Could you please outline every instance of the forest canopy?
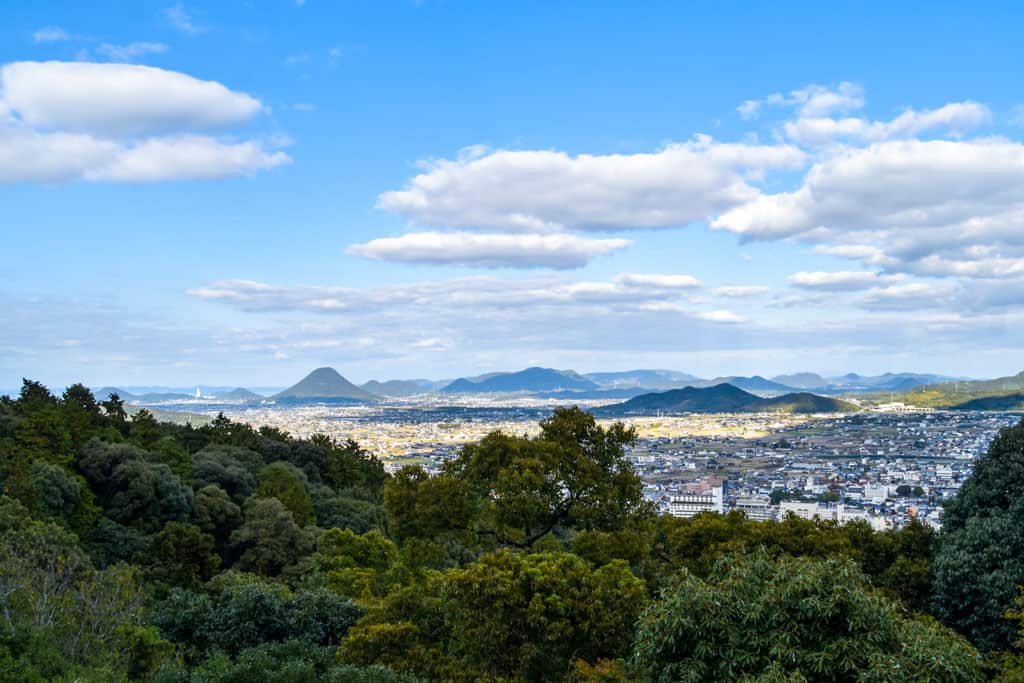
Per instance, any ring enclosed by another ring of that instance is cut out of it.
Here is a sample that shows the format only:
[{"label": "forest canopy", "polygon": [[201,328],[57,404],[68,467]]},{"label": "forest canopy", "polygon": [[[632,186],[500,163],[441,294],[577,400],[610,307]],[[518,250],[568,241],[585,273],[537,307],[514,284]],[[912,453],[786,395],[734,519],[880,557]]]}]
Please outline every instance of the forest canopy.
[{"label": "forest canopy", "polygon": [[637,435],[622,423],[603,424],[579,408],[556,408],[533,438],[496,432],[465,448],[434,475],[410,466],[392,475],[353,440],[305,439],[219,417],[202,426],[162,423],[144,409],[133,411],[114,394],[101,402],[82,384],[57,395],[27,379],[17,397],[0,397],[0,681],[292,682],[795,680],[1023,680],[1020,587],[1024,582],[1024,424],[1003,431],[949,506],[941,534],[916,521],[897,531],[798,519],[754,523],[737,513],[681,519],[655,514],[625,453]]}]

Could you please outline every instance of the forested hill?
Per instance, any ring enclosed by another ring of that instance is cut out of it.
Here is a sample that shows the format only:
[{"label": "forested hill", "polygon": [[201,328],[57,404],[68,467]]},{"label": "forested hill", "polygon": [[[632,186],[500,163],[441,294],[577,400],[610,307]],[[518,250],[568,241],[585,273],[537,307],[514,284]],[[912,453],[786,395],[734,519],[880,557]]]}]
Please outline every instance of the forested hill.
[{"label": "forested hill", "polygon": [[659,412],[719,413],[742,412],[828,413],[833,412],[855,412],[857,407],[845,401],[804,392],[790,393],[770,398],[762,398],[730,384],[724,383],[705,388],[689,387],[662,392],[644,394],[630,399],[622,403],[606,406],[597,411],[604,415],[651,414]]},{"label": "forested hill", "polygon": [[1010,406],[1005,409],[1017,409],[1021,402],[1013,400],[1014,395],[1024,394],[1024,371],[1015,375],[989,380],[953,381],[920,386],[901,394],[886,397],[890,400],[895,399],[911,405],[926,407],[964,409],[1004,409],[1000,406]]},{"label": "forested hill", "polygon": [[494,432],[463,450],[434,475],[410,466],[391,476],[355,442],[307,439],[218,418],[200,426],[159,423],[146,409],[129,416],[117,395],[100,402],[80,384],[55,397],[45,386],[27,380],[17,398],[0,397],[0,681],[153,681],[157,683],[497,681],[839,680],[940,681],[1022,680],[1024,665],[1015,648],[1023,618],[1008,617],[1023,581],[1024,472],[1024,424],[1001,433],[949,506],[942,536],[920,523],[887,532],[790,518],[779,522],[751,522],[738,513],[682,519],[654,515],[625,453],[637,435],[621,423],[604,427],[580,409],[556,409],[533,438]]}]

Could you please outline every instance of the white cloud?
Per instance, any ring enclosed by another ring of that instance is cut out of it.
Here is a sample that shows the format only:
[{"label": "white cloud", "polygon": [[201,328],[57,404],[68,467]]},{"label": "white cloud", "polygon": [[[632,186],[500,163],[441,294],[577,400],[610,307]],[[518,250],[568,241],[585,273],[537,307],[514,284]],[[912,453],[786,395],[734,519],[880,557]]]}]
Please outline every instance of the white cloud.
[{"label": "white cloud", "polygon": [[911,282],[907,283],[875,288],[868,291],[860,302],[863,307],[872,310],[904,310],[917,311],[926,309],[947,307],[962,289],[957,282]]},{"label": "white cloud", "polygon": [[869,245],[817,245],[814,249],[816,253],[827,255],[853,259],[873,264],[880,264],[885,261],[885,256],[883,251],[877,247]]},{"label": "white cloud", "polygon": [[178,30],[187,35],[194,36],[204,33],[208,30],[206,26],[197,25],[183,4],[180,2],[172,6],[165,8],[162,12],[165,19]]},{"label": "white cloud", "polygon": [[707,321],[721,323],[728,323],[732,324],[745,322],[746,318],[724,309],[705,312],[697,313],[698,317]]},{"label": "white cloud", "polygon": [[541,235],[525,235],[425,232],[405,234],[399,237],[381,238],[348,247],[347,253],[372,259],[396,262],[442,264],[490,268],[543,268],[566,269],[582,267],[596,257],[626,248],[632,243],[623,239],[593,239],[563,234]]},{"label": "white cloud", "polygon": [[862,108],[864,104],[863,89],[858,85],[848,82],[843,82],[834,88],[813,84],[786,94],[774,93],[764,98],[748,100],[738,106],[737,110],[744,119],[756,118],[765,106],[796,108],[801,117],[820,117],[835,112],[846,112]]},{"label": "white cloud", "polygon": [[157,42],[134,42],[124,45],[117,45],[105,43],[96,48],[96,52],[102,56],[114,61],[121,62],[132,62],[141,57],[148,54],[157,54],[166,52],[168,48],[165,44]]},{"label": "white cloud", "polygon": [[80,179],[91,168],[102,166],[115,156],[119,148],[116,143],[97,139],[87,135],[58,133],[40,134],[27,130],[11,129],[0,124],[0,182],[9,183],[21,181],[55,183]]},{"label": "white cloud", "polygon": [[[706,310],[690,301],[691,280],[670,274],[625,273],[604,281],[578,281],[554,275],[515,279],[477,277],[358,288],[344,287],[278,286],[252,281],[224,280],[193,289],[188,292],[199,301],[225,305],[267,321],[268,334],[287,339],[274,347],[295,350],[292,355],[308,357],[313,345],[331,344],[330,358],[353,353],[351,339],[371,335],[379,342],[365,352],[374,358],[399,354],[417,357],[428,351],[450,350],[458,353],[462,366],[475,354],[527,348],[540,350],[615,349],[634,354],[641,349],[736,348],[752,330],[735,326],[743,317],[728,310]],[[502,363],[515,363],[506,356],[493,359]]]},{"label": "white cloud", "polygon": [[650,287],[664,289],[691,289],[700,286],[700,282],[693,276],[681,274],[646,274],[624,273],[616,277],[615,281],[620,284],[637,287]]},{"label": "white cloud", "polygon": [[412,342],[411,347],[418,349],[437,352],[450,351],[454,345],[453,339],[433,338],[427,338]]},{"label": "white cloud", "polygon": [[45,183],[61,183],[77,181],[150,182],[173,180],[210,180],[247,175],[291,162],[286,153],[266,149],[260,142],[224,143],[208,137],[190,136],[152,138],[136,142],[111,141],[84,134],[58,133],[40,133],[21,127],[5,127],[0,124],[0,183],[34,182]]},{"label": "white cloud", "polygon": [[750,119],[755,118],[758,116],[762,103],[757,100],[746,100],[737,107],[737,110],[743,119]]},{"label": "white cloud", "polygon": [[763,195],[714,219],[712,226],[757,239],[796,237],[818,243],[828,253],[852,257],[889,270],[936,276],[1007,277],[1024,271],[1024,144],[995,138],[960,141],[950,140],[904,140],[879,143],[863,148],[847,147],[822,159],[808,171],[801,186],[794,191]]},{"label": "white cloud", "polygon": [[839,138],[853,138],[869,142],[874,142],[914,136],[926,131],[940,129],[955,136],[959,136],[987,121],[991,115],[987,107],[974,102],[966,101],[946,105],[938,109],[920,111],[908,109],[892,120],[883,122],[851,117],[839,119],[824,117],[801,117],[785,123],[783,129],[787,137],[803,145],[820,145],[830,143]]},{"label": "white cloud", "polygon": [[27,124],[39,128],[117,136],[132,136],[146,133],[222,127],[247,121],[262,109],[260,102],[247,94],[233,91],[214,81],[203,81],[179,72],[139,65],[52,61],[48,62],[16,62],[0,66],[0,99]]},{"label": "white cloud", "polygon": [[83,176],[88,180],[123,182],[153,182],[169,180],[215,180],[251,174],[291,162],[288,155],[279,151],[269,151],[256,141],[232,144],[222,143],[207,137],[184,136],[173,138],[154,138],[120,150],[108,164],[91,169]]},{"label": "white cloud", "polygon": [[704,136],[687,143],[670,145],[652,154],[571,155],[555,151],[488,151],[479,147],[466,149],[458,159],[424,162],[425,171],[411,180],[405,189],[381,194],[378,206],[406,216],[419,224],[467,229],[533,232],[555,232],[565,230],[604,230],[682,226],[751,200],[759,193],[749,182],[770,168],[796,169],[804,162],[804,153],[789,145],[755,145],[718,143]]},{"label": "white cloud", "polygon": [[37,43],[44,43],[65,41],[70,39],[70,36],[65,29],[57,26],[50,26],[41,28],[33,33],[33,40]]},{"label": "white cloud", "polygon": [[766,293],[771,289],[767,286],[749,285],[741,285],[737,286],[722,286],[711,289],[711,293],[717,296],[732,298],[744,298],[758,296]]},{"label": "white cloud", "polygon": [[798,113],[802,117],[811,117],[822,116],[835,112],[846,112],[862,108],[864,104],[863,89],[858,85],[848,82],[842,82],[837,87],[832,88],[816,85],[810,85],[802,89],[796,90],[791,93],[791,98],[799,107]]},{"label": "white cloud", "polygon": [[867,289],[876,286],[881,283],[892,282],[902,278],[897,275],[882,275],[869,271],[843,271],[831,272],[817,271],[815,272],[797,272],[787,277],[787,282],[796,287],[807,289],[812,289],[830,291],[850,291]]},{"label": "white cloud", "polygon": [[166,180],[208,180],[244,175],[290,162],[289,156],[260,141],[224,141],[198,134],[194,130],[244,122],[260,110],[261,104],[250,96],[230,91],[219,83],[200,81],[180,73],[153,68],[122,64],[20,62],[0,66],[0,183],[29,182],[57,183],[74,181],[151,182]]},{"label": "white cloud", "polygon": [[428,308],[434,310],[446,308],[477,314],[523,308],[546,308],[612,311],[634,311],[653,303],[686,303],[689,291],[700,284],[689,275],[677,275],[623,273],[607,281],[572,281],[556,278],[509,280],[486,277],[476,277],[359,289],[338,287],[281,287],[245,280],[225,280],[189,290],[189,294],[199,298],[226,303],[244,311],[302,311],[333,314],[380,311],[391,308]]}]

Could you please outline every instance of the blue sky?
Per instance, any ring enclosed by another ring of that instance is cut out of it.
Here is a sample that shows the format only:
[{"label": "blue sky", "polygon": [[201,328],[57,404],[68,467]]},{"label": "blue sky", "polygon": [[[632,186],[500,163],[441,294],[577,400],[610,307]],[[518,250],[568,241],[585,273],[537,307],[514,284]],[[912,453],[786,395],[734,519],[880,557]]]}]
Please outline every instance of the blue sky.
[{"label": "blue sky", "polygon": [[4,3],[0,33],[0,311],[0,386],[15,387],[24,375],[55,384],[285,384],[317,365],[331,364],[351,378],[446,377],[539,364],[581,370],[668,367],[698,374],[915,370],[990,377],[1020,370],[1024,295],[1024,158],[1019,5],[762,3],[338,2],[280,0],[260,2]]}]

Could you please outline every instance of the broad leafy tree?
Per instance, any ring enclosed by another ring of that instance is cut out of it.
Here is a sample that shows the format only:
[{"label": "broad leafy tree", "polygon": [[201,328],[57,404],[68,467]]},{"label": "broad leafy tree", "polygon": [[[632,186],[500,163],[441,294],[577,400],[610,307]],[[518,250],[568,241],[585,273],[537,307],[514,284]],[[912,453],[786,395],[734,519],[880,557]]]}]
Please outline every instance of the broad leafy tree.
[{"label": "broad leafy tree", "polygon": [[772,558],[762,552],[751,556],[733,556],[722,559],[704,581],[683,569],[639,620],[633,663],[641,681],[775,680],[858,681],[984,681],[980,656],[967,641],[926,617],[910,618],[897,604],[872,592],[869,582],[853,561],[844,559]]},{"label": "broad leafy tree", "polygon": [[1006,650],[1015,638],[1013,624],[1002,616],[1013,607],[1019,586],[1024,585],[1024,445],[1024,422],[1001,432],[992,443],[987,453],[976,461],[973,473],[947,507],[944,517],[943,539],[936,559],[934,605],[939,618],[966,635],[982,650]]}]

